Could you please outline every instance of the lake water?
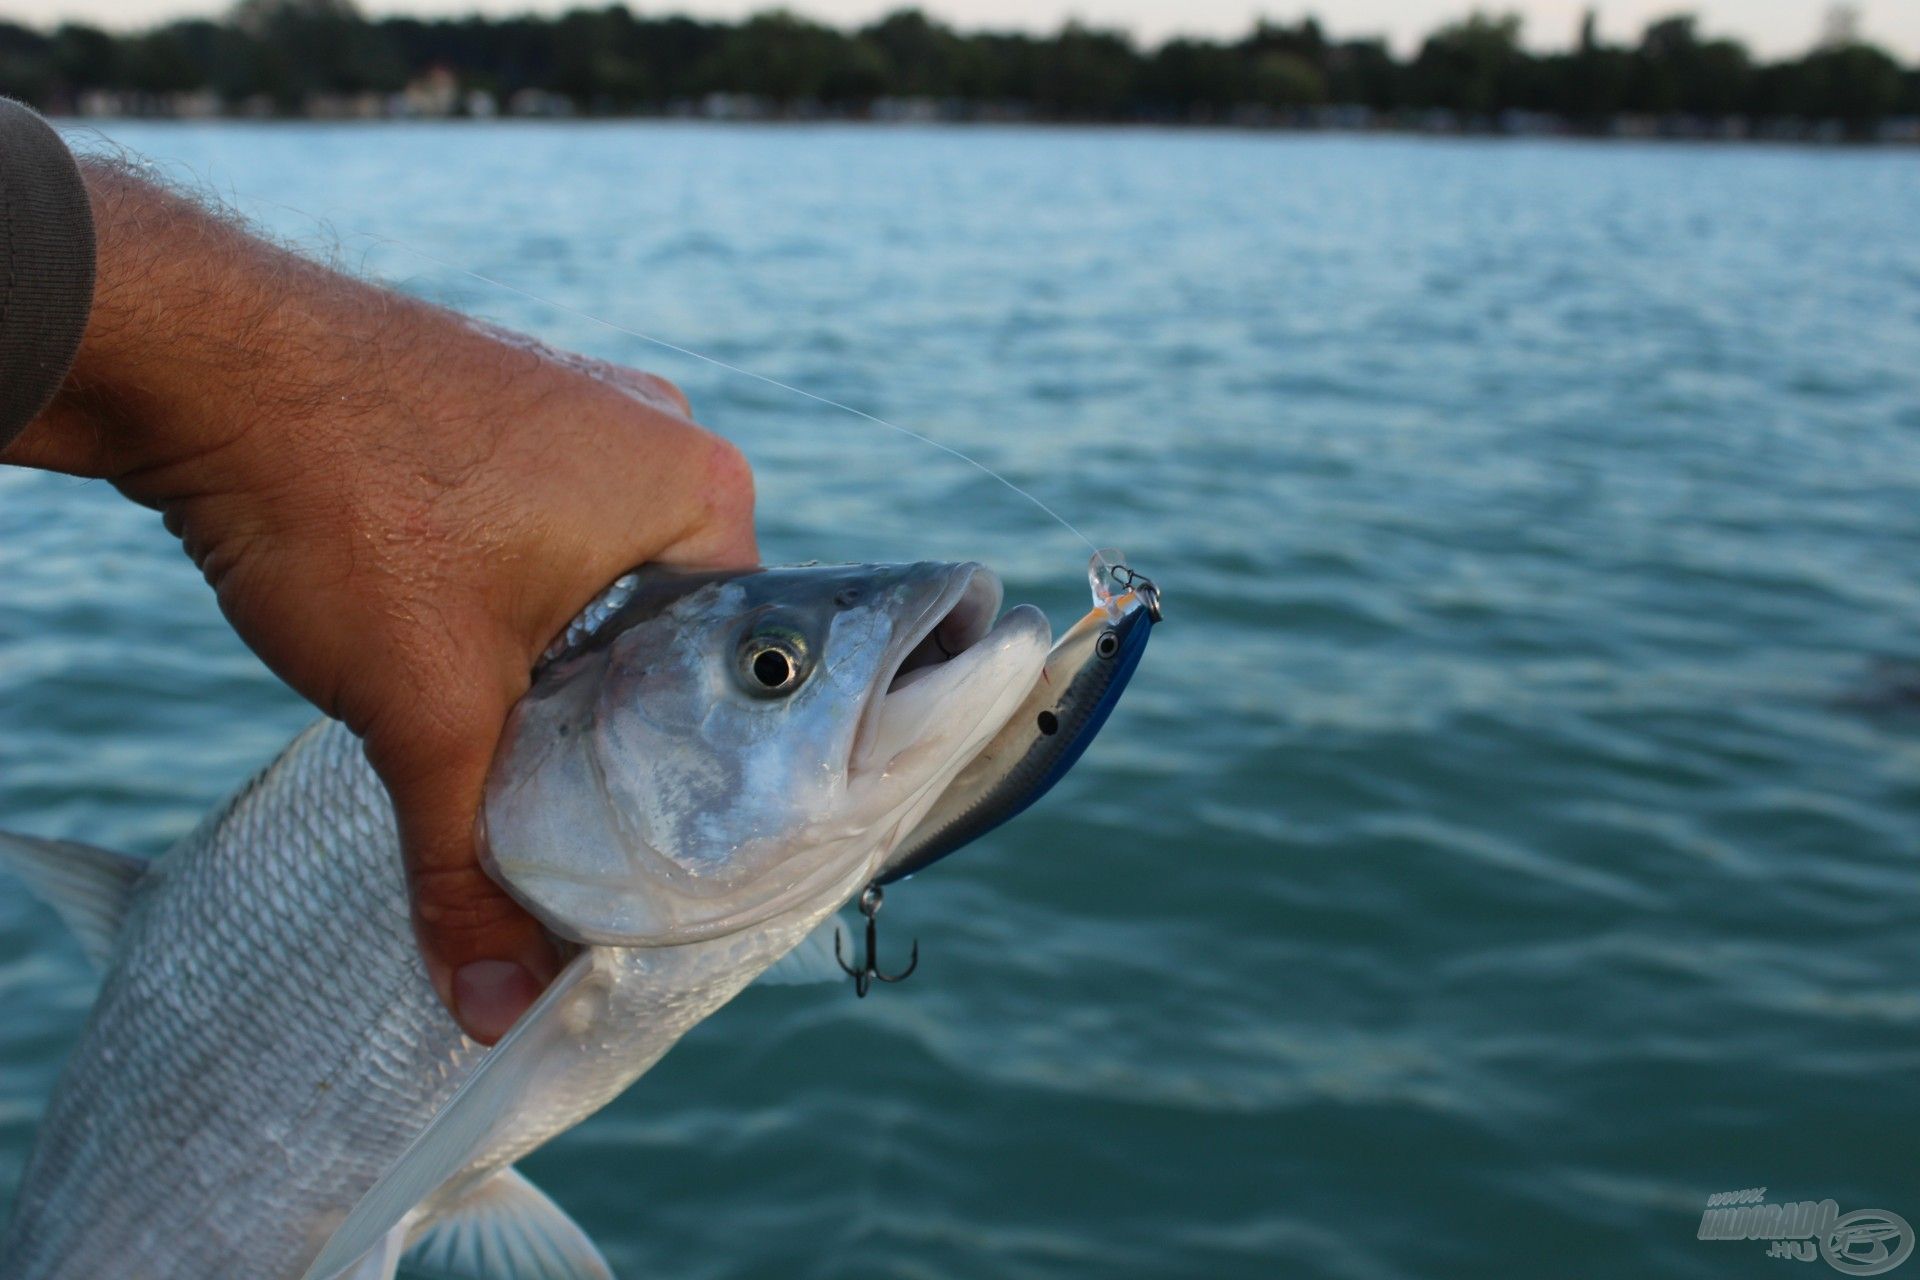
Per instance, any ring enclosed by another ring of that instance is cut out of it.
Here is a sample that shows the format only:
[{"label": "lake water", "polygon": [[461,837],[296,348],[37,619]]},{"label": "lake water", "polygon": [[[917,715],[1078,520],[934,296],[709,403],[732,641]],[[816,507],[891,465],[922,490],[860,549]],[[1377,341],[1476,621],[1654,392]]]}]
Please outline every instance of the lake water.
[{"label": "lake water", "polygon": [[[768,559],[982,558],[1062,625],[1084,608],[1085,547],[1020,499],[942,453],[397,251],[373,234],[909,424],[1000,468],[1162,582],[1168,616],[1125,703],[1079,769],[1035,812],[889,896],[890,942],[921,939],[921,973],[862,1002],[840,987],[751,991],[700,1028],[618,1103],[524,1164],[631,1278],[1738,1276],[1766,1274],[1765,1244],[1694,1239],[1708,1194],[1742,1188],[1920,1217],[1920,564],[1920,161],[1908,153],[1082,131],[616,126],[112,126],[111,136],[219,189],[273,228],[432,296],[571,346],[668,373],[756,462]],[[158,520],[97,484],[0,473],[0,821],[7,827],[158,853],[310,716],[236,642]],[[84,963],[44,909],[0,891],[0,1204],[12,1196],[41,1105],[90,998]]]}]

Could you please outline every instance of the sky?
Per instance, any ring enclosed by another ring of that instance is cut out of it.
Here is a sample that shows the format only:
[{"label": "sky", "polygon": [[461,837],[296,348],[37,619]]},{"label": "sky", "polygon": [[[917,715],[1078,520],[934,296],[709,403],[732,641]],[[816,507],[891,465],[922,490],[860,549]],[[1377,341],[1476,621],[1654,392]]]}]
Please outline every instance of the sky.
[{"label": "sky", "polygon": [[[1476,7],[1475,0],[1330,0],[1315,6],[1284,0],[968,0],[919,0],[919,7],[959,27],[1049,30],[1071,17],[1102,27],[1119,27],[1150,43],[1178,34],[1226,35],[1242,33],[1260,16],[1286,22],[1315,11],[1331,33],[1342,36],[1387,34],[1402,52],[1412,48],[1427,31]],[[1815,41],[1831,0],[1480,0],[1478,8],[1523,14],[1527,43],[1544,50],[1569,44],[1590,1],[1599,9],[1601,32],[1610,39],[1631,39],[1653,18],[1679,11],[1696,12],[1708,33],[1739,37],[1765,57],[1801,52]],[[40,25],[71,19],[114,28],[138,27],[177,16],[220,14],[231,0],[0,0],[0,17]],[[1909,62],[1920,61],[1920,0],[1856,0],[1861,32]],[[556,11],[584,4],[595,8],[608,0],[360,0],[367,12],[430,15]],[[858,23],[907,4],[909,0],[785,0],[785,6],[818,19],[843,24]],[[629,6],[644,12],[684,12],[712,18],[733,18],[775,5],[775,0],[628,0]]]}]

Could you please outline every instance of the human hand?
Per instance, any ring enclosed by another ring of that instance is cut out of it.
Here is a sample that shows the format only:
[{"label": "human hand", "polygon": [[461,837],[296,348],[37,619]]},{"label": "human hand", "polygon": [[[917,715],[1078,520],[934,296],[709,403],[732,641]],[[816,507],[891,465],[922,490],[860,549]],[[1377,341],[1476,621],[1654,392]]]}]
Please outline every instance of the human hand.
[{"label": "human hand", "polygon": [[649,375],[560,353],[333,272],[254,238],[229,221],[106,164],[85,165],[100,241],[94,310],[73,373],[55,402],[0,459],[108,479],[133,499],[157,508],[206,576],[239,636],[289,685],[356,732],[395,803],[421,949],[435,987],[468,1034],[487,1044],[501,1036],[558,970],[545,932],[479,868],[474,823],[498,735],[539,654],[588,600],[622,572],[645,561],[725,567],[755,563],[751,475],[737,450],[693,424],[678,388]]}]

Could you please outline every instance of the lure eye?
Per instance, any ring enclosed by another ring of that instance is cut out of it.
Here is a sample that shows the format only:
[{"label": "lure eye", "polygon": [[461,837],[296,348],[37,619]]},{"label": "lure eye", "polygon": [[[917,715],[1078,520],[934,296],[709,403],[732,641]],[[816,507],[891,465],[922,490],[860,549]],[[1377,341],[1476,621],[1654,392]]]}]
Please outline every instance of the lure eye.
[{"label": "lure eye", "polygon": [[1096,639],[1095,652],[1100,658],[1111,658],[1117,653],[1120,647],[1119,637],[1113,630],[1106,630]]},{"label": "lure eye", "polygon": [[750,695],[761,698],[779,698],[792,694],[811,674],[813,663],[805,637],[791,628],[777,625],[762,625],[747,635],[740,645],[735,675],[742,688]]}]

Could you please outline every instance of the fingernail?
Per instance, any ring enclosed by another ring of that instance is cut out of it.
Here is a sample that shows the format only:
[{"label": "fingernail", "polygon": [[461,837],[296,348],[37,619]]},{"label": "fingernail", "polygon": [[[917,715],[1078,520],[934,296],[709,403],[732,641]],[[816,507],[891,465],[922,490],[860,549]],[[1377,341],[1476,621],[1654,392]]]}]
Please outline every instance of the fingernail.
[{"label": "fingernail", "polygon": [[454,972],[452,983],[453,1003],[457,1019],[468,1034],[482,1043],[490,1045],[506,1034],[518,1018],[539,996],[542,987],[527,968],[513,961],[483,960],[468,963]]}]

